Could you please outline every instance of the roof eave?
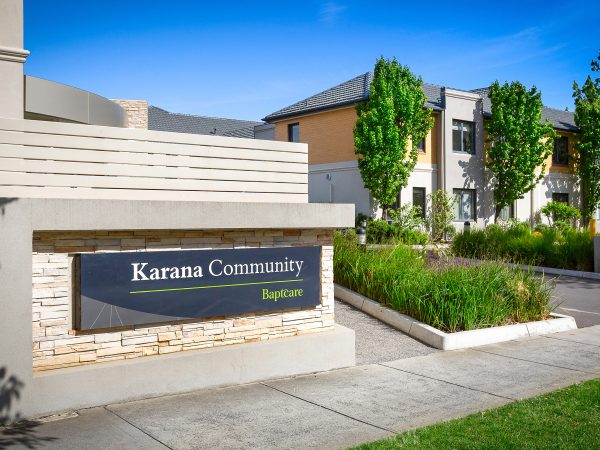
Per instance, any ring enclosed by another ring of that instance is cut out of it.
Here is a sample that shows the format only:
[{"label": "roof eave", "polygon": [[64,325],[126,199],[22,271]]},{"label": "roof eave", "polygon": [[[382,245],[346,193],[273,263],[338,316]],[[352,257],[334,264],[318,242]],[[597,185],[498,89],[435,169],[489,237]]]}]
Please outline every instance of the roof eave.
[{"label": "roof eave", "polygon": [[[274,121],[279,121],[302,116],[330,110],[338,109],[349,106],[355,105],[362,102],[368,100],[365,98],[360,100],[356,100],[318,107],[310,109],[306,109],[301,111],[287,113],[281,114],[272,114],[262,119],[264,122],[271,123]],[[434,105],[427,105],[426,107],[434,111],[442,111],[444,108]]]}]

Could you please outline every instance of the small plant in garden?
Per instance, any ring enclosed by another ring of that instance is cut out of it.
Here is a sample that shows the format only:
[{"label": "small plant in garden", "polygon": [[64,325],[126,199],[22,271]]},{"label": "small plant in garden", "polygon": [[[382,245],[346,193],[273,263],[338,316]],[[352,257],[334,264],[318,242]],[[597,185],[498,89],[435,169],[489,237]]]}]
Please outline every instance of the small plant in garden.
[{"label": "small plant in garden", "polygon": [[581,218],[581,212],[576,208],[565,203],[561,202],[551,201],[540,210],[547,218],[550,225],[555,225],[558,223],[564,223],[575,228],[577,220]]},{"label": "small plant in garden", "polygon": [[430,233],[431,239],[436,242],[448,239],[455,231],[453,223],[455,217],[454,208],[456,201],[455,197],[443,190],[439,189],[428,195],[428,202],[430,206],[426,215],[426,223]]},{"label": "small plant in garden", "polygon": [[421,216],[421,212],[419,207],[409,204],[405,204],[396,209],[390,209],[388,212],[389,219],[395,224],[404,229],[415,230],[421,230],[424,226],[424,222]]}]

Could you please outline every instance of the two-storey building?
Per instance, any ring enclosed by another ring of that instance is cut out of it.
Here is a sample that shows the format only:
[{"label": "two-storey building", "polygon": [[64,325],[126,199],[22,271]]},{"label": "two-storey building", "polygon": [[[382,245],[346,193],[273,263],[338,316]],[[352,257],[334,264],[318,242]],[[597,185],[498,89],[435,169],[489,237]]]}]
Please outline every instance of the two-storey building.
[{"label": "two-storey building", "polygon": [[[427,195],[439,188],[456,195],[456,224],[459,229],[466,220],[482,226],[493,221],[494,205],[489,173],[485,169],[485,138],[484,123],[491,113],[491,104],[485,88],[467,91],[424,83],[423,88],[427,98],[426,107],[433,111],[434,125],[424,140],[419,143],[418,161],[406,187],[399,193],[398,204],[410,203],[424,207]],[[368,99],[373,73],[365,73],[348,81],[288,106],[265,117],[265,121],[275,126],[275,140],[307,143],[309,147],[309,197],[311,202],[332,202],[355,203],[356,213],[377,214],[379,210],[368,190],[363,185],[354,151],[353,130],[357,116],[355,106]],[[514,217],[524,220],[532,220],[541,208],[551,200],[563,201],[578,206],[579,202],[576,177],[572,171],[574,135],[577,131],[572,112],[543,107],[542,119],[550,121],[560,136],[555,142],[553,155],[549,157],[544,178],[535,189],[503,211],[503,217]]]}]

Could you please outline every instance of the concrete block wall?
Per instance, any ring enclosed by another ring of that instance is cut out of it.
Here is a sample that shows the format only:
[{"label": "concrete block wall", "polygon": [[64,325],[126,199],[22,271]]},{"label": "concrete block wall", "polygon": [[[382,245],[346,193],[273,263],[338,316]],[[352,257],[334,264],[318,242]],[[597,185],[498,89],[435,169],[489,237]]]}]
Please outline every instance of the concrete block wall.
[{"label": "concrete block wall", "polygon": [[[333,329],[334,321],[333,272],[333,235],[330,229],[234,230],[120,231],[34,232],[32,250],[32,331],[33,371],[41,371],[199,349],[267,340]],[[322,247],[321,276],[321,304],[313,309],[296,310],[258,315],[254,314],[203,321],[125,329],[113,332],[77,334],[72,327],[72,253],[192,249],[305,246],[317,245]]]},{"label": "concrete block wall", "polygon": [[127,115],[127,128],[148,129],[148,102],[145,100],[136,100],[114,99],[110,99],[124,109]]}]

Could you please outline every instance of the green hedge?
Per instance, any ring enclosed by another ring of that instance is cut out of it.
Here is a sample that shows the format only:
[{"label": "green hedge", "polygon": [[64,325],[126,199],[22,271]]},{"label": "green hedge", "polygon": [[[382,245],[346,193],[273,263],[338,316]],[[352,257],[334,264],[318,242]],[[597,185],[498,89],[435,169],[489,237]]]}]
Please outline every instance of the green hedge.
[{"label": "green hedge", "polygon": [[429,242],[429,237],[427,233],[417,230],[404,228],[395,223],[389,223],[384,220],[371,220],[367,222],[367,242],[371,244],[398,244],[415,245],[419,244],[424,245]]},{"label": "green hedge", "polygon": [[549,305],[550,291],[541,279],[520,270],[512,270],[501,264],[493,263],[476,266],[456,266],[443,261],[429,263],[425,253],[415,251],[405,247],[398,247],[391,249],[366,250],[357,245],[353,233],[342,234],[336,233],[334,241],[334,272],[335,282],[410,316],[439,329],[450,332],[545,319],[551,310]]},{"label": "green hedge", "polygon": [[589,233],[570,228],[561,230],[553,227],[543,227],[538,231],[532,231],[528,224],[521,223],[508,228],[503,228],[497,225],[491,225],[482,230],[476,230],[461,233],[455,236],[451,248],[453,255],[469,258],[497,260],[503,260],[516,263],[585,271],[593,271],[593,240]]}]

